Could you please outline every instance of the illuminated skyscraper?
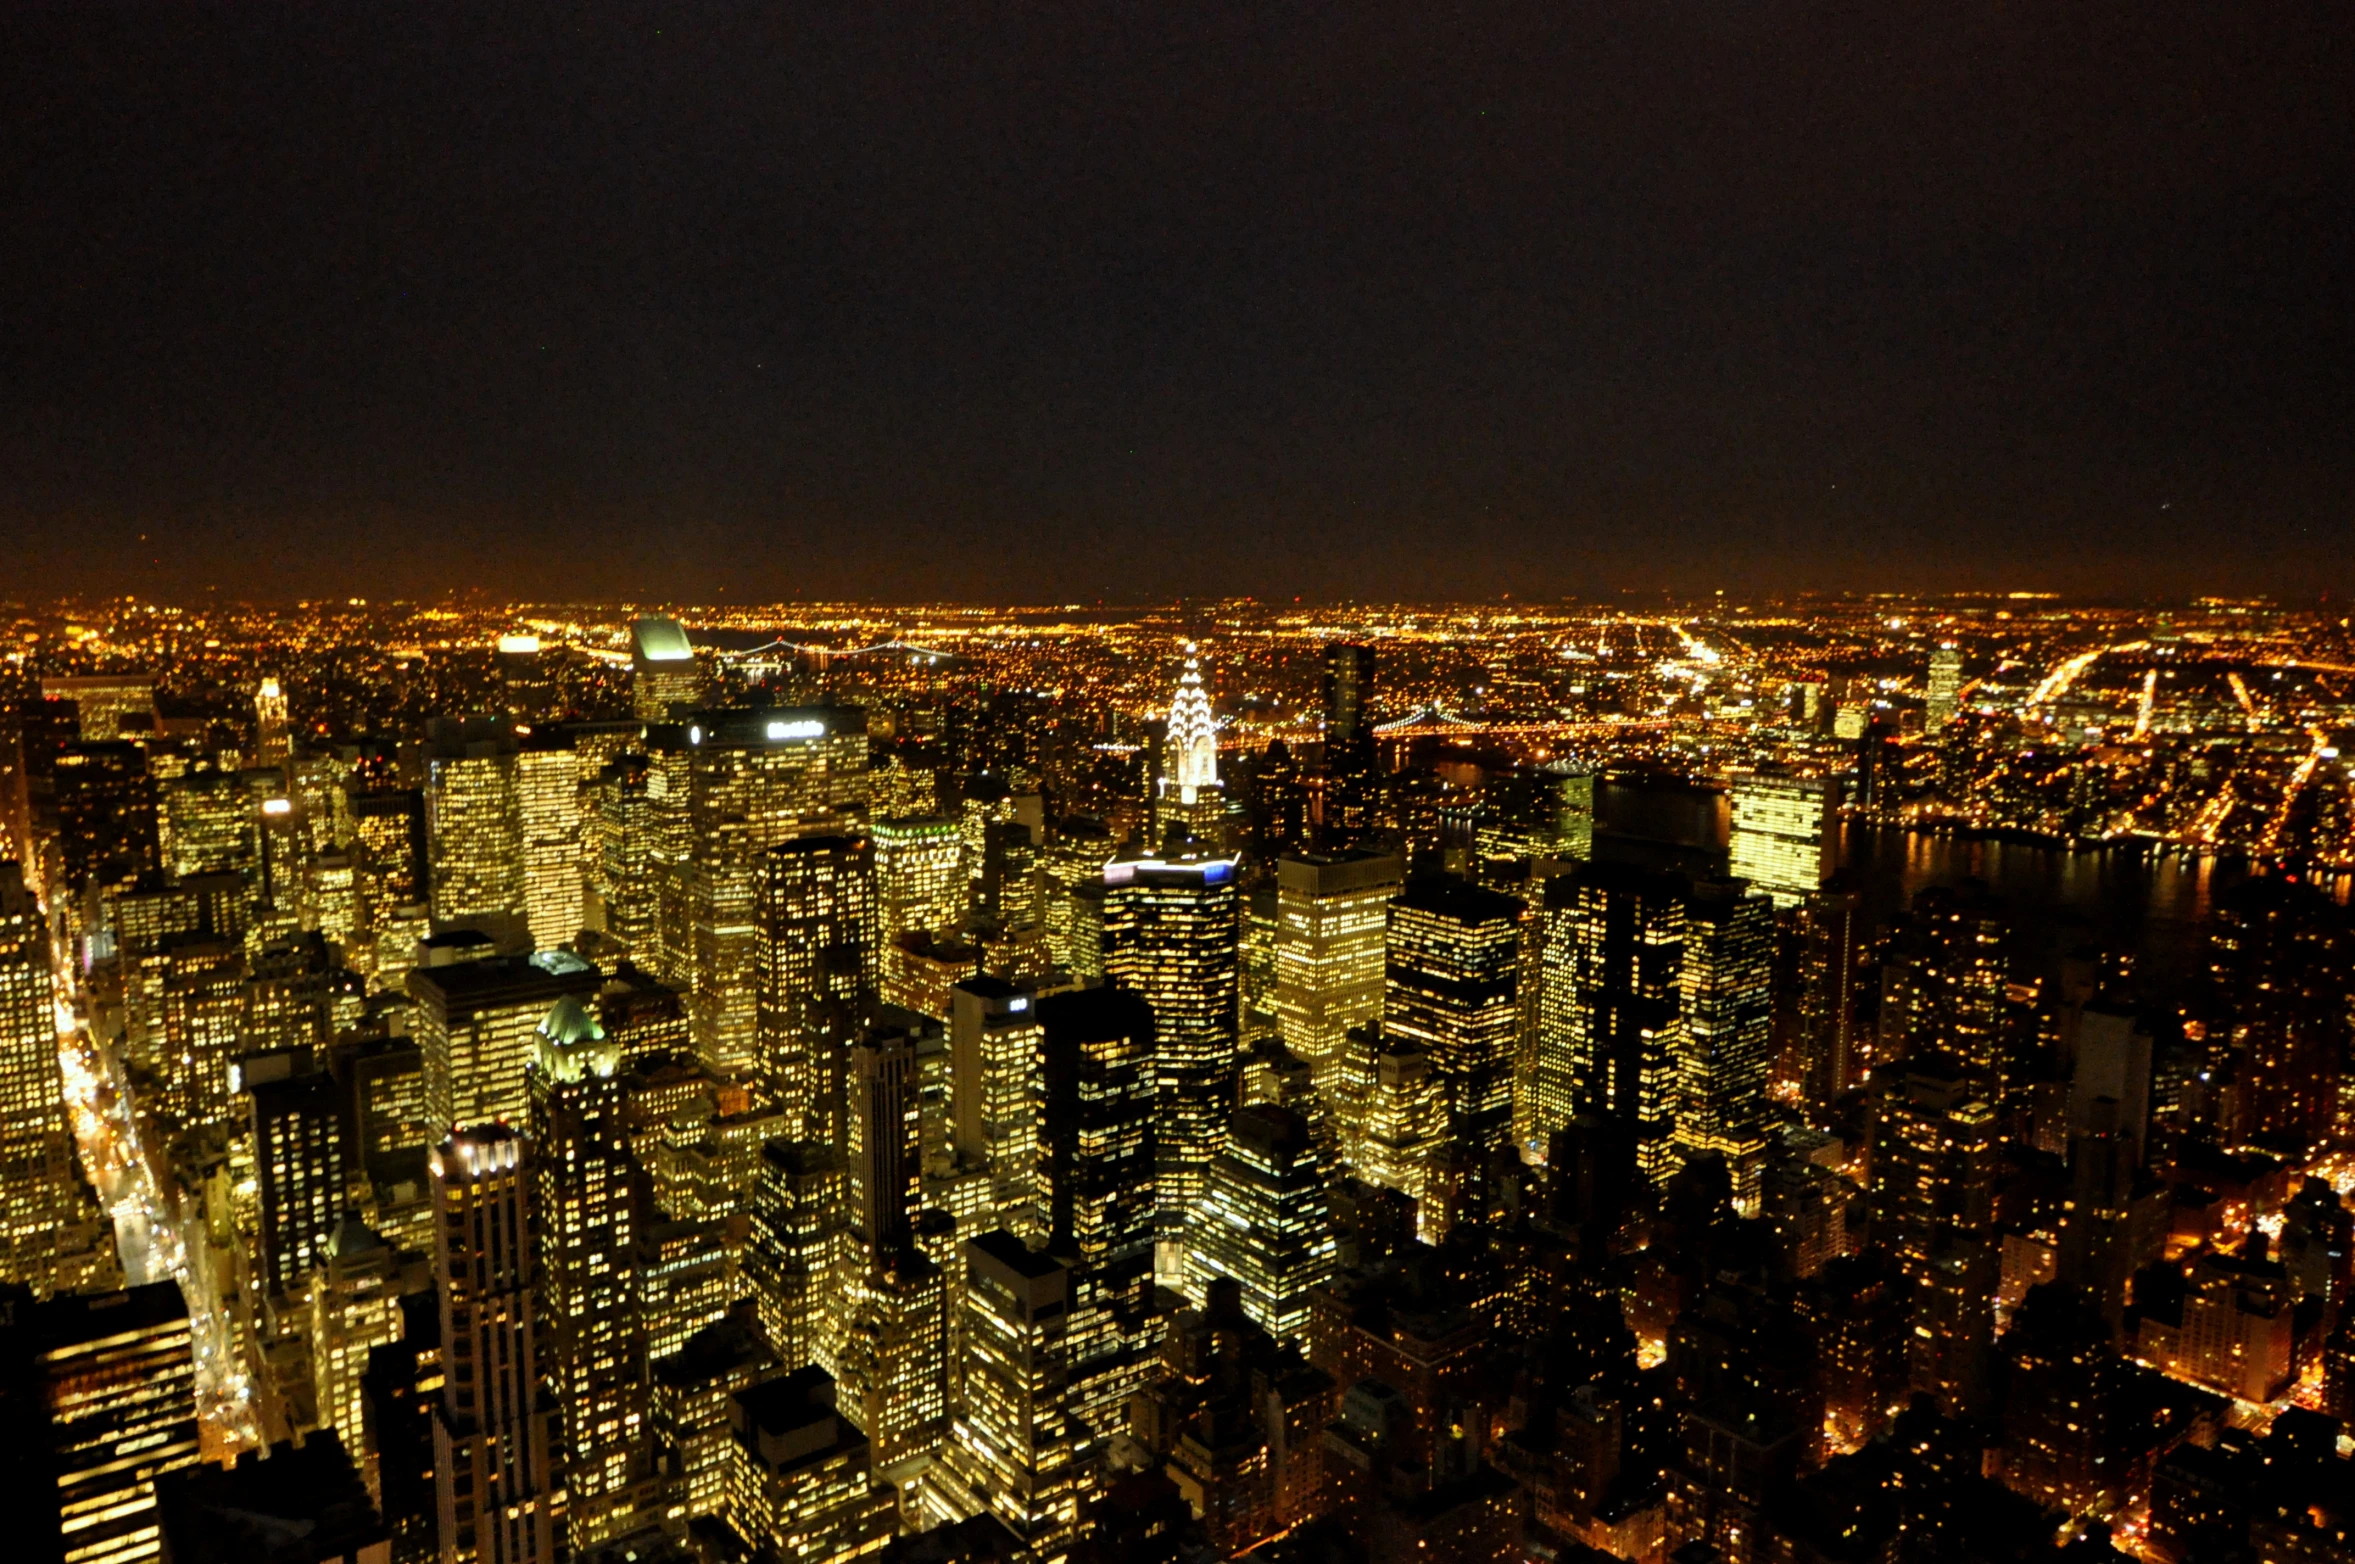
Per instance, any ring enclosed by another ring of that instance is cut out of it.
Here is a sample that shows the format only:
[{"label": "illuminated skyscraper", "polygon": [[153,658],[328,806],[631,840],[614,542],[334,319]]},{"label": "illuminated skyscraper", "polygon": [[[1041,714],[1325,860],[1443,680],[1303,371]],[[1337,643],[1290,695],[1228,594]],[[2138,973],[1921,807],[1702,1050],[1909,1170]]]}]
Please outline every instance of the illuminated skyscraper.
[{"label": "illuminated skyscraper", "polygon": [[20,1475],[39,1507],[11,1513],[11,1522],[37,1534],[15,1544],[28,1556],[85,1564],[130,1564],[159,1556],[155,1478],[200,1460],[193,1343],[189,1312],[177,1283],[168,1279],[124,1291],[54,1298],[38,1303],[0,1304],[0,1364],[13,1396],[24,1397],[8,1416],[31,1421],[37,1434],[11,1456],[34,1463],[34,1471]]},{"label": "illuminated skyscraper", "polygon": [[860,801],[868,749],[863,711],[831,706],[776,709],[745,708],[697,712],[688,726],[686,928],[688,952],[684,984],[697,1051],[714,1071],[751,1074],[759,1070],[760,916],[768,853],[792,838],[837,829],[846,809]]},{"label": "illuminated skyscraper", "polygon": [[1311,1291],[1333,1278],[1337,1249],[1326,1191],[1326,1173],[1305,1121],[1288,1109],[1257,1104],[1239,1109],[1232,1120],[1227,1149],[1213,1165],[1187,1254],[1188,1292],[1200,1307],[1213,1281],[1230,1277],[1239,1285],[1244,1313],[1280,1341],[1305,1339]]},{"label": "illuminated skyscraper", "polygon": [[1155,1037],[1155,1139],[1158,1246],[1156,1272],[1173,1285],[1182,1275],[1182,1248],[1191,1212],[1199,1202],[1210,1162],[1222,1151],[1238,1068],[1240,917],[1235,861],[1185,839],[1180,833],[1163,856],[1118,858],[1105,868],[1105,968],[1112,980],[1142,997],[1152,1010]]},{"label": "illuminated skyscraper", "polygon": [[1679,985],[1681,1052],[1674,1142],[1682,1155],[1722,1154],[1733,1177],[1735,1206],[1743,1215],[1755,1215],[1766,1144],[1766,1089],[1774,1053],[1773,984],[1775,933],[1773,902],[1735,881],[1697,884],[1687,902]]},{"label": "illuminated skyscraper", "polygon": [[1875,1241],[1891,1251],[1907,1281],[1910,1293],[1912,1388],[1934,1396],[1949,1416],[1969,1416],[1982,1409],[1991,1367],[1995,1281],[1994,1198],[2002,1161],[1996,1114],[1972,1094],[1968,1076],[1935,1056],[1924,1056],[1875,1077],[1880,1096],[1873,1129],[1870,1193]]},{"label": "illuminated skyscraper", "polygon": [[1637,1166],[1651,1180],[1663,1184],[1679,1165],[1672,1143],[1683,1046],[1680,1004],[1687,883],[1678,877],[1606,860],[1548,881],[1536,1087],[1540,1101],[1539,1129],[1558,1129],[1570,1112],[1591,1112],[1619,1125],[1636,1146]]},{"label": "illuminated skyscraper", "polygon": [[1956,715],[1962,680],[1961,651],[1951,643],[1941,645],[1932,652],[1929,663],[1926,694],[1925,727],[1933,733],[1946,726]]},{"label": "illuminated skyscraper", "polygon": [[356,1216],[346,1215],[320,1247],[317,1265],[308,1279],[308,1331],[316,1409],[320,1425],[335,1430],[346,1447],[367,1465],[363,1381],[372,1351],[401,1341],[403,1330],[400,1254]]},{"label": "illuminated skyscraper", "polygon": [[1451,1158],[1458,1173],[1449,1197],[1462,1207],[1442,1214],[1425,1211],[1424,1230],[1444,1232],[1447,1223],[1486,1211],[1490,1165],[1511,1150],[1513,1069],[1522,1025],[1519,996],[1525,904],[1511,897],[1456,882],[1438,881],[1410,886],[1389,905],[1382,1031],[1385,1040],[1420,1045],[1446,1097]]},{"label": "illuminated skyscraper", "polygon": [[657,849],[657,800],[649,795],[649,782],[656,773],[645,754],[624,754],[603,767],[589,788],[584,855],[584,923],[650,969],[660,966],[660,859]]},{"label": "illuminated skyscraper", "polygon": [[981,1230],[1001,1225],[1028,1239],[1046,1231],[1039,1204],[1041,1125],[1044,1091],[1044,1035],[1034,988],[983,976],[957,985],[951,997],[951,1143],[959,1163],[981,1169],[989,1184],[988,1217]]},{"label": "illuminated skyscraper", "polygon": [[284,1310],[303,1300],[322,1246],[345,1218],[349,1157],[340,1097],[331,1078],[324,1071],[308,1070],[245,1083],[254,1149],[260,1244],[255,1266],[275,1308]]},{"label": "illuminated skyscraper", "polygon": [[569,740],[535,733],[515,757],[515,782],[524,892],[523,907],[535,949],[553,949],[574,944],[584,928],[582,806],[578,756]]},{"label": "illuminated skyscraper", "polygon": [[265,767],[285,766],[291,758],[290,719],[287,698],[277,677],[265,677],[259,684],[254,699],[257,727],[256,764]]},{"label": "illuminated skyscraper", "polygon": [[842,1063],[876,994],[870,964],[875,925],[874,882],[867,845],[839,835],[805,836],[770,851],[761,890],[758,1011],[762,1077],[771,1101],[795,1116],[800,1138],[832,1142],[843,1098]]},{"label": "illuminated skyscraper", "polygon": [[684,713],[702,704],[702,677],[685,630],[673,619],[650,615],[634,622],[632,629],[632,711],[637,718],[648,723],[666,723],[684,720]]},{"label": "illuminated skyscraper", "polygon": [[884,1001],[916,1009],[902,941],[908,936],[951,933],[962,927],[970,901],[969,883],[963,864],[963,845],[957,822],[943,816],[876,821],[871,834],[876,907],[875,946],[882,960],[877,986]]},{"label": "illuminated skyscraper", "polygon": [[1274,979],[1273,1005],[1284,1046],[1312,1067],[1319,1089],[1331,1096],[1337,1089],[1349,1030],[1375,1022],[1382,1011],[1389,906],[1403,882],[1403,864],[1393,855],[1346,851],[1281,857],[1276,864],[1277,921],[1273,941]]},{"label": "illuminated skyscraper", "polygon": [[1776,907],[1795,907],[1820,886],[1825,872],[1826,847],[1834,803],[1834,784],[1824,780],[1757,774],[1735,777],[1728,789],[1731,812],[1731,873],[1772,896]]},{"label": "illuminated skyscraper", "polygon": [[745,1279],[751,1284],[763,1331],[783,1365],[829,1364],[835,1361],[827,1303],[834,1290],[842,1246],[839,1212],[843,1181],[834,1148],[822,1144],[774,1140],[764,1145],[750,1212],[751,1234],[744,1257]]},{"label": "illuminated skyscraper", "polygon": [[542,952],[530,957],[499,957],[420,968],[409,974],[409,990],[417,1002],[413,1026],[423,1051],[428,1110],[435,1132],[446,1135],[454,1129],[494,1123],[521,1125],[528,1121],[527,1067],[539,1051],[539,1025],[559,998],[593,996],[603,979],[595,967],[563,952]]},{"label": "illuminated skyscraper", "polygon": [[1109,986],[1046,995],[1037,1003],[1041,1029],[1038,1187],[1047,1249],[1072,1261],[1065,1334],[1070,1393],[1065,1406],[1091,1439],[1115,1433],[1128,1400],[1148,1375],[1155,1335],[1151,1318],[1158,1240],[1169,1232],[1156,1190],[1166,1166],[1155,1150],[1163,1119],[1157,1099],[1157,1017],[1140,995]]},{"label": "illuminated skyscraper", "polygon": [[1837,874],[1807,899],[1801,919],[1799,1031],[1803,1063],[1802,1090],[1810,1103],[1823,1110],[1861,1083],[1867,1059],[1857,1024],[1857,978],[1866,931],[1861,895]]},{"label": "illuminated skyscraper", "polygon": [[500,937],[529,936],[521,924],[528,907],[521,821],[517,791],[517,742],[503,726],[477,720],[458,723],[437,720],[431,727],[427,744],[425,805],[433,916],[437,927],[475,926]]},{"label": "illuminated skyscraper", "polygon": [[49,928],[15,861],[0,861],[0,1283],[23,1284],[40,1298],[57,1291],[80,1291],[109,1280],[103,1215],[79,1178],[63,1094]]},{"label": "illuminated skyscraper", "polygon": [[880,1470],[933,1452],[947,1427],[946,1298],[942,1272],[914,1246],[912,1220],[919,1167],[919,1086],[915,1040],[903,1033],[880,1030],[850,1048],[849,1104],[845,1127],[851,1272],[839,1278],[830,1301],[839,1319],[838,1380],[850,1414],[868,1435]]},{"label": "illuminated skyscraper", "polygon": [[441,1564],[555,1564],[561,1556],[563,1490],[554,1465],[554,1410],[543,1391],[536,1301],[537,1261],[530,1207],[530,1172],[521,1135],[502,1124],[462,1130],[439,1146],[431,1158],[444,1387],[434,1410],[434,1472]]},{"label": "illuminated skyscraper", "polygon": [[807,1564],[853,1559],[882,1551],[895,1533],[892,1490],[875,1479],[870,1441],[837,1411],[835,1382],[824,1369],[810,1365],[735,1393],[729,1406],[733,1442],[724,1513],[736,1532],[764,1557]]},{"label": "illuminated skyscraper", "polygon": [[968,1277],[964,1395],[947,1460],[973,1503],[997,1517],[1042,1561],[1060,1559],[1076,1539],[1089,1487],[1089,1436],[1070,1411],[1067,1336],[1072,1314],[1071,1272],[1051,1255],[1028,1250],[1013,1234],[999,1230],[964,1245]]},{"label": "illuminated skyscraper", "polygon": [[506,709],[512,720],[535,725],[559,714],[562,701],[556,680],[555,655],[547,650],[538,635],[526,631],[500,635],[494,645],[500,682],[505,693]]},{"label": "illuminated skyscraper", "polygon": [[539,1226],[540,1298],[546,1310],[543,1355],[558,1409],[556,1463],[566,1490],[567,1535],[574,1552],[631,1531],[642,1522],[640,1485],[649,1480],[644,1331],[636,1273],[636,1169],[627,1131],[622,1055],[576,995],[565,995],[551,1007],[539,1025],[529,1082],[533,1171]]},{"label": "illuminated skyscraper", "polygon": [[160,1086],[156,1104],[187,1133],[201,1135],[223,1132],[239,1117],[233,1098],[230,1068],[243,1047],[246,1012],[244,991],[248,968],[241,944],[196,933],[167,937],[162,946],[160,1053],[154,1057]]},{"label": "illuminated skyscraper", "polygon": [[164,864],[176,879],[218,872],[235,872],[250,891],[258,891],[261,877],[260,797],[243,772],[208,770],[195,770],[163,781],[158,788],[158,824]]}]

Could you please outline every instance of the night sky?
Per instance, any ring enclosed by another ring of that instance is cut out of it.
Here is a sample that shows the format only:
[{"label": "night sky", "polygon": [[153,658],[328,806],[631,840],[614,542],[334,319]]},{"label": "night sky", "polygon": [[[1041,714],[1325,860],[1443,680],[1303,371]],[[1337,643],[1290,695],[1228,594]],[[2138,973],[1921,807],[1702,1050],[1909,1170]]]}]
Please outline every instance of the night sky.
[{"label": "night sky", "polygon": [[2093,593],[2355,590],[2355,16],[2347,2],[1572,0],[1517,6],[1335,2],[502,8],[410,4],[12,7],[0,27],[0,596],[63,591],[286,596],[321,593],[1137,600],[1181,593],[1548,596],[1644,589],[2044,588]]}]

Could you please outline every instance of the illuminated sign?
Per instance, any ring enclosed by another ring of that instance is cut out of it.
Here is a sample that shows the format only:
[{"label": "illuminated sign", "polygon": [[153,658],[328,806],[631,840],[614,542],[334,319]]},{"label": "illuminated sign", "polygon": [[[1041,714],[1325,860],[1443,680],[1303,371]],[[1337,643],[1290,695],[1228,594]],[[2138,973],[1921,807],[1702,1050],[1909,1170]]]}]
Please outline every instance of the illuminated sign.
[{"label": "illuminated sign", "polygon": [[288,815],[291,811],[291,802],[288,798],[275,797],[263,800],[260,806],[263,815],[275,817]]},{"label": "illuminated sign", "polygon": [[537,635],[528,634],[502,635],[497,642],[497,650],[504,654],[537,654],[541,649],[542,643]]},{"label": "illuminated sign", "polygon": [[766,737],[771,741],[782,741],[822,737],[826,729],[821,721],[812,719],[796,721],[770,720],[765,727]]}]

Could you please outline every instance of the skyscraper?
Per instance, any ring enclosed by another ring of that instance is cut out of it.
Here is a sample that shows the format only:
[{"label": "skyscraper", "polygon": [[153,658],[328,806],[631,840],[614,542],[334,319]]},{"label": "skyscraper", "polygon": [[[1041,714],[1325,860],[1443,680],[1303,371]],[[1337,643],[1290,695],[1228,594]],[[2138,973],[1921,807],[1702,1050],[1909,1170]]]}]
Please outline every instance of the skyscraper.
[{"label": "skyscraper", "polygon": [[1077,1535],[1089,1486],[1088,1435],[1069,1408],[1070,1370],[1066,1338],[1072,1315],[1071,1272],[1064,1262],[1030,1249],[1012,1234],[998,1230],[964,1245],[968,1279],[964,1399],[950,1447],[950,1467],[974,1505],[994,1515],[1040,1560],[1059,1559]]},{"label": "skyscraper", "polygon": [[1336,1246],[1326,1190],[1327,1174],[1307,1125],[1298,1114],[1282,1107],[1255,1105],[1238,1109],[1231,1123],[1227,1148],[1213,1165],[1187,1254],[1188,1292],[1200,1304],[1214,1280],[1229,1277],[1239,1285],[1244,1313],[1278,1340],[1304,1340],[1308,1324],[1310,1292],[1330,1280],[1336,1268]]},{"label": "skyscraper", "polygon": [[1217,841],[1225,817],[1226,797],[1218,774],[1216,718],[1202,681],[1196,649],[1190,642],[1166,726],[1164,770],[1156,803],[1156,830],[1164,835],[1173,824],[1180,824],[1206,841]]},{"label": "skyscraper", "polygon": [[1663,1184],[1678,1164],[1672,1143],[1683,1042],[1680,995],[1687,883],[1679,877],[1621,863],[1599,860],[1547,883],[1539,1048],[1535,1073],[1545,1129],[1568,1122],[1562,1111],[1591,1112],[1618,1124],[1635,1145],[1637,1165],[1646,1177]]},{"label": "skyscraper", "polygon": [[1320,1090],[1331,1096],[1337,1089],[1348,1031],[1378,1019],[1383,1004],[1389,903],[1403,885],[1403,864],[1393,855],[1346,850],[1278,858],[1276,865],[1276,924],[1273,940],[1274,980],[1273,1005],[1284,1046],[1311,1066]]},{"label": "skyscraper", "polygon": [[836,835],[819,835],[788,842],[769,852],[761,891],[758,1012],[762,1077],[772,1101],[798,1118],[800,1137],[832,1142],[842,1099],[841,1064],[876,993],[871,964],[875,924],[874,881],[866,844]]},{"label": "skyscraper", "polygon": [[683,714],[702,703],[702,677],[685,630],[675,620],[660,616],[646,616],[634,621],[631,634],[632,668],[632,714],[647,723],[668,723],[683,720]]},{"label": "skyscraper", "polygon": [[1151,1008],[1155,1035],[1155,1138],[1158,1245],[1156,1272],[1173,1285],[1182,1277],[1182,1250],[1188,1221],[1201,1196],[1209,1164],[1223,1148],[1227,1116],[1233,1105],[1239,1054],[1240,911],[1234,858],[1216,854],[1179,833],[1163,855],[1118,858],[1105,868],[1105,968],[1113,981],[1141,996]]},{"label": "skyscraper", "polygon": [[1728,787],[1731,816],[1731,873],[1772,896],[1776,907],[1795,907],[1820,886],[1825,872],[1826,848],[1834,804],[1834,785],[1830,781],[1769,774],[1736,775]]},{"label": "skyscraper", "polygon": [[444,1386],[434,1414],[434,1477],[442,1564],[554,1564],[561,1556],[563,1489],[554,1465],[553,1409],[543,1389],[536,1299],[537,1263],[530,1209],[530,1177],[521,1135],[502,1124],[465,1129],[441,1143],[431,1158]]},{"label": "skyscraper", "polygon": [[1066,1407],[1090,1440],[1109,1437],[1148,1370],[1154,1338],[1152,1311],[1158,1240],[1168,1232],[1157,1196],[1164,1161],[1156,1155],[1160,1126],[1155,1014],[1141,996],[1110,986],[1055,993],[1038,1001],[1041,1041],[1037,1194],[1046,1248],[1071,1262],[1068,1289],[1069,1320],[1063,1327],[1070,1390]]},{"label": "skyscraper", "polygon": [[9,1454],[34,1468],[18,1474],[40,1507],[11,1514],[31,1534],[18,1542],[28,1556],[77,1564],[127,1564],[159,1557],[155,1479],[200,1460],[193,1341],[188,1308],[176,1282],[166,1280],[122,1291],[54,1298],[37,1303],[0,1296],[0,1378],[24,1399],[6,1412],[11,1420],[30,1419],[32,1436]]},{"label": "skyscraper", "polygon": [[350,1160],[340,1096],[332,1079],[323,1071],[309,1069],[246,1083],[255,1161],[260,1245],[257,1268],[274,1306],[284,1310],[307,1302],[307,1287],[322,1246],[344,1219]]},{"label": "skyscraper", "polygon": [[429,731],[426,759],[425,808],[433,916],[437,927],[476,927],[519,943],[528,943],[527,897],[521,817],[517,792],[517,742],[505,726],[479,720],[457,723],[437,720]]},{"label": "skyscraper", "polygon": [[575,943],[585,926],[580,762],[571,740],[555,733],[533,733],[515,756],[515,788],[524,897],[522,905],[535,949],[553,949]]},{"label": "skyscraper", "polygon": [[495,1123],[521,1125],[529,1121],[526,1070],[537,1050],[539,1024],[559,998],[593,996],[603,979],[597,968],[563,952],[542,952],[530,957],[498,957],[418,968],[409,975],[409,989],[417,1004],[413,1026],[423,1051],[427,1105],[434,1132],[445,1135],[458,1128]]},{"label": "skyscraper", "polygon": [[1946,726],[1956,715],[1962,680],[1962,661],[1959,649],[1951,643],[1943,643],[1931,653],[1928,669],[1925,711],[1925,728],[1934,733]]},{"label": "skyscraper", "polygon": [[0,1283],[19,1283],[44,1298],[55,1292],[84,1290],[109,1279],[110,1264],[103,1217],[79,1178],[63,1093],[49,929],[40,906],[25,885],[18,863],[0,860]]},{"label": "skyscraper", "polygon": [[1511,1148],[1513,1076],[1521,1025],[1520,982],[1525,905],[1514,898],[1457,882],[1434,881],[1411,885],[1389,905],[1382,1029],[1385,1041],[1413,1043],[1422,1049],[1447,1100],[1449,1151],[1456,1169],[1447,1212],[1425,1212],[1425,1231],[1444,1232],[1453,1221],[1485,1214],[1489,1166]]},{"label": "skyscraper", "polygon": [[626,1533],[643,1523],[641,1485],[649,1481],[645,1334],[636,1272],[638,1169],[630,1148],[622,1054],[575,994],[557,1000],[540,1023],[529,1078],[533,1175],[539,1224],[540,1296],[546,1315],[542,1347],[547,1378],[556,1393],[556,1464],[566,1491],[566,1533],[574,1552]]},{"label": "skyscraper", "polygon": [[1736,881],[1696,884],[1685,906],[1685,931],[1678,988],[1681,1023],[1678,1095],[1674,1140],[1682,1155],[1721,1154],[1732,1176],[1737,1211],[1755,1215],[1766,1143],[1766,1089],[1774,1051],[1773,990],[1775,927],[1772,901]]},{"label": "skyscraper", "polygon": [[981,1230],[1000,1225],[1026,1238],[1043,1237],[1047,1227],[1038,1202],[1044,1101],[1044,1035],[1035,988],[982,976],[957,985],[951,999],[951,1145],[959,1163],[980,1169],[989,1184],[988,1216]]},{"label": "skyscraper", "polygon": [[1868,1057],[1857,1024],[1857,981],[1866,929],[1861,895],[1837,873],[1807,899],[1801,918],[1798,1026],[1803,1066],[1801,1085],[1807,1100],[1821,1110],[1861,1083]]},{"label": "skyscraper", "polygon": [[868,748],[864,713],[854,708],[823,706],[796,708],[739,708],[696,712],[688,728],[685,921],[688,944],[684,986],[697,1050],[713,1070],[756,1074],[760,1065],[757,1017],[760,985],[761,899],[769,851],[793,838],[838,829],[845,810],[861,799]]}]

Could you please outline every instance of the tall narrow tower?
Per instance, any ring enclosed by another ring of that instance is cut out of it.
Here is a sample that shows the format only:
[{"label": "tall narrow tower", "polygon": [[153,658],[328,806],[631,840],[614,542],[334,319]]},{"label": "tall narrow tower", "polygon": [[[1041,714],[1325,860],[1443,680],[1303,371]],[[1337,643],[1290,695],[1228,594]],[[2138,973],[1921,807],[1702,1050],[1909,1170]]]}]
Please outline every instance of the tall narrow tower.
[{"label": "tall narrow tower", "polygon": [[436,1217],[436,1273],[440,1300],[444,1385],[434,1424],[434,1465],[441,1564],[557,1564],[564,1516],[552,1459],[552,1411],[541,1388],[534,1292],[536,1266],[523,1140],[506,1125],[490,1124],[462,1130],[438,1146],[429,1161]]}]

